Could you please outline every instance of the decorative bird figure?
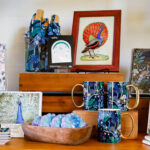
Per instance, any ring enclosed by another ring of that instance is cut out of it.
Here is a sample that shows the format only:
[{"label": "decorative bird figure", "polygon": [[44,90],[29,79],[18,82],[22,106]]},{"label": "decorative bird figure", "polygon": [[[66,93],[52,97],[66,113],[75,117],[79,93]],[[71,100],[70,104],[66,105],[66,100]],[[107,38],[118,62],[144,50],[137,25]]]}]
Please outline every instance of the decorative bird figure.
[{"label": "decorative bird figure", "polygon": [[48,35],[53,36],[54,35],[58,36],[61,35],[60,32],[59,17],[58,15],[53,15],[51,19],[51,21],[48,28]]},{"label": "decorative bird figure", "polygon": [[[94,50],[98,48],[103,45],[106,41],[107,40],[108,32],[106,27],[104,23],[94,23],[90,24],[84,29],[83,34],[83,39],[86,44],[86,46],[82,52],[82,53],[89,52],[90,57],[94,58],[95,55],[96,56],[96,54],[94,52]],[[93,57],[92,53],[92,51],[94,55]],[[102,33],[103,31],[103,35]]]},{"label": "decorative bird figure", "polygon": [[21,101],[19,100],[17,100],[18,107],[17,116],[16,124],[20,124],[24,123],[24,120],[22,114],[22,108]]}]

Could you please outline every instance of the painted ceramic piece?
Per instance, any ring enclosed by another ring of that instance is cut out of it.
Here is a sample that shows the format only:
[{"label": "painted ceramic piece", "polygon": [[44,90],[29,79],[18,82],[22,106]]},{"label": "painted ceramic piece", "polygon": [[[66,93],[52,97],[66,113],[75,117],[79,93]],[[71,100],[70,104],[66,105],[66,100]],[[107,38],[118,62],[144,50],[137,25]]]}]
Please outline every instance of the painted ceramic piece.
[{"label": "painted ceramic piece", "polygon": [[118,109],[100,109],[98,113],[98,141],[108,143],[116,143],[120,142],[121,138],[120,140],[121,132],[121,111]]},{"label": "painted ceramic piece", "polygon": [[59,19],[58,15],[53,15],[51,19],[51,23],[49,24],[48,31],[48,35],[53,36],[54,35],[59,36],[60,34],[61,36],[60,31]]},{"label": "painted ceramic piece", "polygon": [[41,120],[39,122],[38,126],[49,127],[51,126],[52,119],[55,117],[55,114],[48,113],[47,115],[42,116]]},{"label": "painted ceramic piece", "polygon": [[80,118],[77,114],[71,113],[66,115],[62,118],[61,128],[81,128],[86,126],[86,124],[81,117]]},{"label": "painted ceramic piece", "polygon": [[94,111],[99,109],[100,108],[104,108],[104,82],[99,82],[93,81],[95,82],[89,81],[85,81],[83,84],[84,88],[83,89],[83,93],[84,109],[86,110],[90,110]]},{"label": "painted ceramic piece", "polygon": [[108,82],[107,85],[107,94],[108,98],[107,103],[107,108],[120,109],[122,110],[120,111],[127,111],[128,109],[127,110],[127,105],[129,102],[129,94],[127,90],[126,86],[130,84],[127,82]]},{"label": "painted ceramic piece", "polygon": [[66,115],[62,114],[58,114],[60,115],[56,115],[53,119],[51,123],[51,127],[56,127],[61,128],[62,118]]}]

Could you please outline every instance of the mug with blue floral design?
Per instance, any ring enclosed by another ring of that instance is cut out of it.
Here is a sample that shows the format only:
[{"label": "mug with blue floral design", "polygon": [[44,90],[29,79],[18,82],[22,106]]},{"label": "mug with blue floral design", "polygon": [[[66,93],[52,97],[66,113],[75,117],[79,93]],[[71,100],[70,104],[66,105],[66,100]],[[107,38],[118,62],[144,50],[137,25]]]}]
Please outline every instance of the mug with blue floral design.
[{"label": "mug with blue floral design", "polygon": [[[122,113],[123,111],[127,111],[129,109],[134,109],[138,106],[139,102],[139,91],[137,87],[132,84],[129,84],[129,82],[108,82],[107,85],[107,98],[108,96],[107,103],[107,108],[121,109]],[[129,91],[128,91],[130,87],[133,87],[135,89],[136,93],[136,101],[133,107],[130,107],[129,104]]]},{"label": "mug with blue floral design", "polygon": [[[76,84],[72,89],[72,100],[74,105],[78,108],[84,107],[84,110],[96,111],[97,110],[100,108],[104,108],[104,82],[96,81],[84,81],[83,84]],[[77,105],[74,100],[74,90],[77,86],[81,86],[83,89],[83,103],[81,105]]]},{"label": "mug with blue floral design", "polygon": [[[131,136],[133,132],[134,128],[134,120],[132,116],[127,112],[123,114],[121,114],[121,110],[119,109],[99,109],[98,114],[98,141],[106,143],[117,143],[121,141],[121,137],[126,139],[127,138]],[[132,121],[132,128],[130,134],[127,136],[123,136],[121,133],[121,115],[129,115]]]}]

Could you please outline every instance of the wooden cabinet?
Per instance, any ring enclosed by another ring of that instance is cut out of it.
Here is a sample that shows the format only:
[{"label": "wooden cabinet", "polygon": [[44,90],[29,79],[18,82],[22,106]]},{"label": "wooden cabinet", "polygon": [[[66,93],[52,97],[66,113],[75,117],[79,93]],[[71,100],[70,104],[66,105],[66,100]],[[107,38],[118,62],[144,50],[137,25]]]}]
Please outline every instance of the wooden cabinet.
[{"label": "wooden cabinet", "polygon": [[[75,109],[76,109],[73,104],[71,98],[71,90],[74,85],[78,83],[82,83],[84,81],[104,81],[105,89],[106,87],[107,82],[112,81],[124,81],[124,74],[120,73],[20,73],[19,78],[19,90],[22,91],[37,91],[50,92],[49,96],[43,96],[43,101],[42,112],[45,113],[50,112],[59,113],[57,112],[64,113],[71,112]],[[138,108],[139,116],[139,132],[146,132],[148,113],[148,107],[149,99],[141,98],[140,100],[140,104]],[[77,96],[75,97],[76,103],[81,104],[82,102],[82,96]],[[135,100],[133,97],[130,102],[132,106],[133,105]],[[82,89],[77,87],[76,91],[82,91]],[[62,95],[59,93],[63,92],[68,93]]]},{"label": "wooden cabinet", "polygon": [[[52,93],[48,95],[50,96],[43,96],[43,106],[42,111],[45,112],[70,112],[74,110],[75,108],[73,104],[71,99],[71,91],[73,86],[78,83],[82,83],[84,81],[104,81],[106,87],[107,82],[112,81],[124,81],[124,75],[121,73],[90,73],[86,74],[80,73],[34,73],[20,73],[19,80],[19,90],[22,91],[39,91],[50,92]],[[77,103],[78,104],[82,103],[82,96],[76,96],[75,99]],[[70,94],[63,94],[63,97],[61,94],[57,94],[57,92],[65,92],[70,93]],[[82,89],[80,88],[76,88],[76,91],[82,91]]]}]

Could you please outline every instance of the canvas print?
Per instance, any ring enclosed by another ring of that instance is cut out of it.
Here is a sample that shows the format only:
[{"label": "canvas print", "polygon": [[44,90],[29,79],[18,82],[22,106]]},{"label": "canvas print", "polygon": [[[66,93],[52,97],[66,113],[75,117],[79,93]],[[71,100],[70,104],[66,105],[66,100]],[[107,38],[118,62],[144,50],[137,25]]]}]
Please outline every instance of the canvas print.
[{"label": "canvas print", "polygon": [[6,82],[5,67],[5,45],[0,43],[0,90],[4,90],[2,91],[6,90]]},{"label": "canvas print", "polygon": [[[131,77],[131,83],[137,86],[139,89],[141,95],[150,95],[150,49],[134,49],[133,54],[132,66]],[[134,94],[135,93],[131,88],[131,94]]]},{"label": "canvas print", "polygon": [[114,24],[114,18],[113,16],[111,17],[88,17],[80,18],[79,29],[78,40],[77,51],[76,64],[79,65],[85,65],[83,64],[89,65],[93,64],[96,65],[101,64],[110,65],[112,64],[113,50],[113,44]]},{"label": "canvas print", "polygon": [[0,120],[1,126],[6,128],[10,128],[12,136],[13,137],[22,137],[23,133],[21,128],[21,124],[28,122],[30,122],[37,116],[41,115],[42,109],[42,93],[40,92],[11,92],[7,91],[3,92],[1,90],[0,95]]},{"label": "canvas print", "polygon": [[149,104],[149,110],[148,119],[147,130],[147,134],[150,134],[150,101]]}]

